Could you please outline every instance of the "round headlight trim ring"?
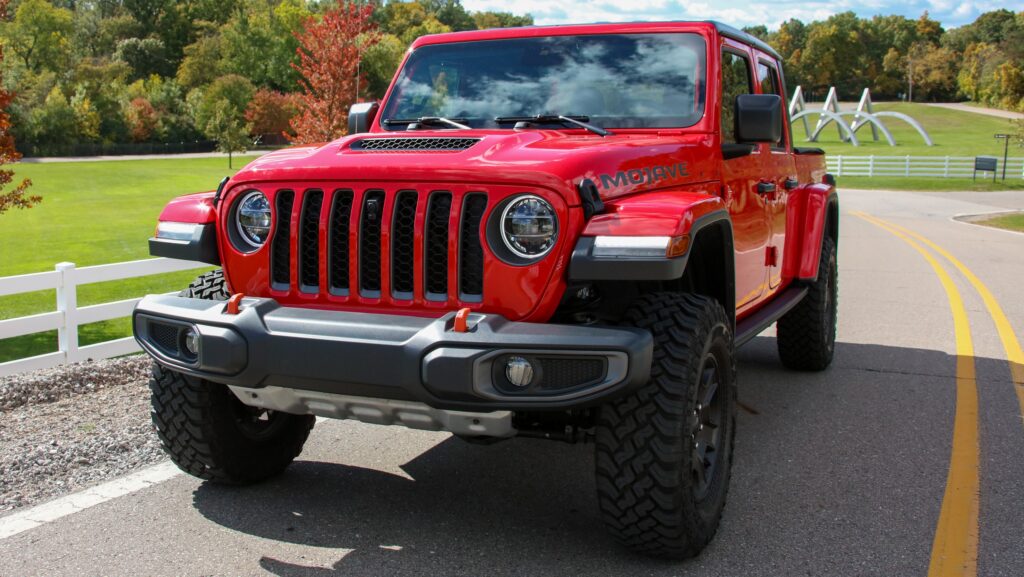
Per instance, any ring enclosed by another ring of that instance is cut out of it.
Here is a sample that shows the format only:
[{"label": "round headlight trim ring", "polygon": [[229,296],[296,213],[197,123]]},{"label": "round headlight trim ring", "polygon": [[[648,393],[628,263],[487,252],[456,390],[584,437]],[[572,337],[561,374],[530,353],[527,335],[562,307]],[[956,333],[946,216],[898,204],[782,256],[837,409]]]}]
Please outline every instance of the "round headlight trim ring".
[{"label": "round headlight trim ring", "polygon": [[[241,240],[253,250],[257,250],[265,246],[269,238],[269,232],[273,225],[273,210],[269,199],[262,191],[253,189],[242,193],[241,197],[237,203],[233,216],[238,234]],[[246,232],[241,220],[241,212],[249,199],[260,195],[266,203],[270,221],[268,225],[268,238],[261,243],[254,242],[250,237],[250,233]]]},{"label": "round headlight trim ring", "polygon": [[[498,232],[506,248],[515,256],[530,261],[536,261],[547,255],[554,247],[557,243],[559,225],[557,215],[553,205],[543,198],[535,194],[523,194],[511,198],[503,209],[498,222]],[[505,230],[505,223],[510,211],[522,201],[535,200],[546,206],[550,211],[554,229],[551,236],[551,241],[548,247],[541,252],[536,254],[525,253],[514,246]]]}]

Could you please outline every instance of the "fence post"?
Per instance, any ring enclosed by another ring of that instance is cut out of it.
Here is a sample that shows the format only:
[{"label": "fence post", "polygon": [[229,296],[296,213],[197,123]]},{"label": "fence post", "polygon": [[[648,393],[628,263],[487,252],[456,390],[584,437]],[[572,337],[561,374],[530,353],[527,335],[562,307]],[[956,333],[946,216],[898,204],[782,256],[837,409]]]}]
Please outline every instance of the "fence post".
[{"label": "fence post", "polygon": [[910,158],[911,158],[908,154],[905,158],[905,176],[908,177],[910,176],[911,165]]},{"label": "fence post", "polygon": [[843,159],[842,155],[838,155],[837,158],[837,177],[841,177],[842,175]]},{"label": "fence post", "polygon": [[65,362],[69,363],[78,361],[78,328],[76,316],[77,304],[77,290],[75,274],[75,264],[68,262],[57,263],[55,267],[58,274],[56,298],[57,310],[63,313],[63,326],[58,331],[58,343],[59,351],[63,353]]},{"label": "fence post", "polygon": [[873,172],[874,166],[874,155],[869,155],[868,174],[869,178],[874,176]]}]

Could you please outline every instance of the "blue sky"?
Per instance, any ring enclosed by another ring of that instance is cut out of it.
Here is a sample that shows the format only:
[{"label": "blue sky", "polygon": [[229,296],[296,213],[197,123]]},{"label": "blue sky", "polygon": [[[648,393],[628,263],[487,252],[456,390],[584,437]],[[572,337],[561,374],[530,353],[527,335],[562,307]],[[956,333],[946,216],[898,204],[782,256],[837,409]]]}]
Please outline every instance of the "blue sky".
[{"label": "blue sky", "polygon": [[851,10],[864,18],[879,14],[900,14],[916,19],[924,10],[948,28],[970,23],[981,13],[1000,8],[1016,11],[1024,11],[1024,1],[965,0],[783,0],[763,1],[735,0],[731,2],[716,2],[712,0],[681,2],[674,0],[609,0],[590,2],[561,0],[463,0],[462,4],[469,10],[511,11],[518,14],[531,13],[538,25],[607,21],[664,20],[699,20],[712,19],[738,26],[764,24],[771,28],[790,18],[797,18],[806,22],[824,19],[832,14]]}]

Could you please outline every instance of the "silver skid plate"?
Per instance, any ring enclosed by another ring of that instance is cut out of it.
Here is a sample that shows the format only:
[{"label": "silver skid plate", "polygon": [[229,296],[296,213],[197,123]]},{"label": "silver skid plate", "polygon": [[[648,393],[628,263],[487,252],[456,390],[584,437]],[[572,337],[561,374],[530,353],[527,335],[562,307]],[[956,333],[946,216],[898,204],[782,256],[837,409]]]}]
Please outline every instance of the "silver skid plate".
[{"label": "silver skid plate", "polygon": [[295,414],[311,414],[329,418],[358,420],[366,423],[386,425],[401,425],[413,429],[451,432],[456,434],[470,436],[507,437],[515,436],[516,432],[512,425],[512,411],[500,411],[481,413],[442,410],[417,402],[358,397],[272,386],[257,389],[230,386],[231,390],[242,403],[251,406]]}]

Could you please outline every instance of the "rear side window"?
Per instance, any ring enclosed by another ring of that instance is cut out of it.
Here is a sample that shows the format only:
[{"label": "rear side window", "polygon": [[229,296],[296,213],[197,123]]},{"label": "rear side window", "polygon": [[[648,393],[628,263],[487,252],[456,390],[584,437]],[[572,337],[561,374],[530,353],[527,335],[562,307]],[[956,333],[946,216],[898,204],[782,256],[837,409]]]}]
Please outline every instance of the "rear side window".
[{"label": "rear side window", "polygon": [[722,90],[721,131],[723,143],[736,143],[735,118],[735,102],[739,95],[754,93],[752,78],[750,72],[750,62],[747,57],[731,51],[724,51],[722,58]]}]

